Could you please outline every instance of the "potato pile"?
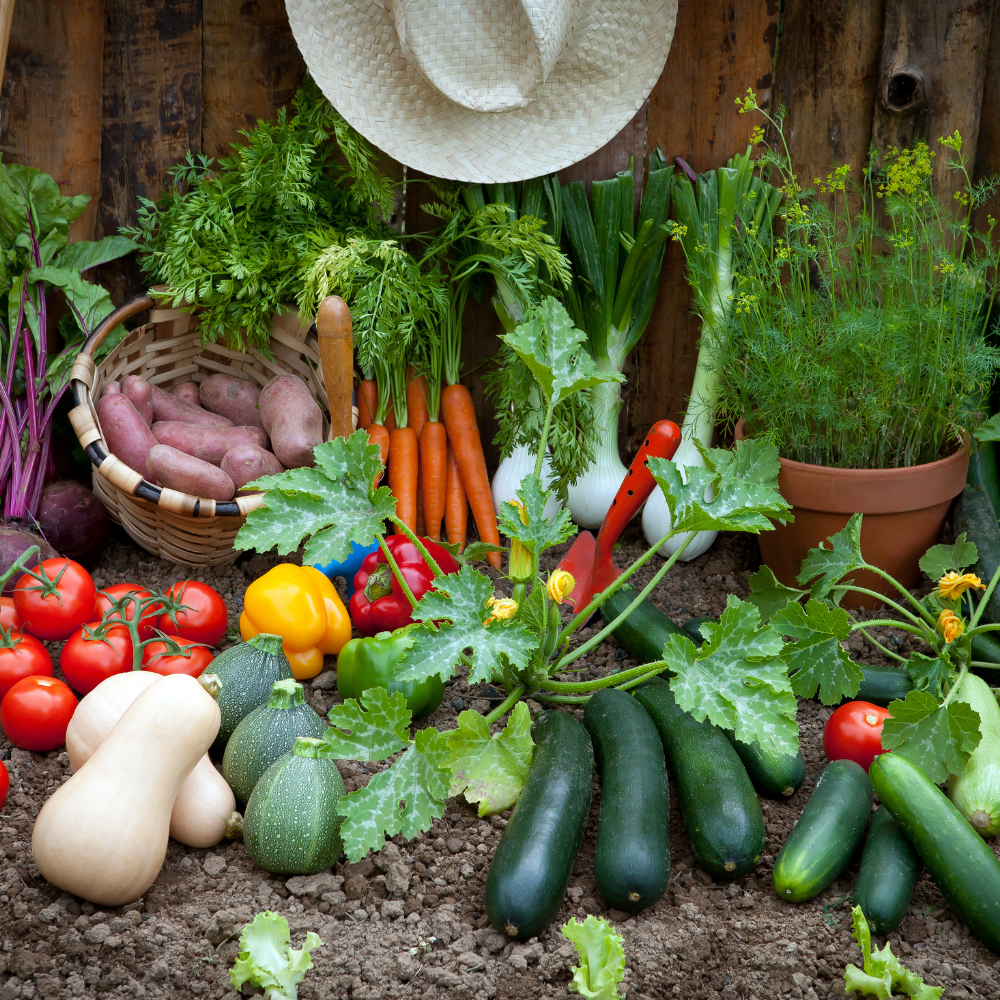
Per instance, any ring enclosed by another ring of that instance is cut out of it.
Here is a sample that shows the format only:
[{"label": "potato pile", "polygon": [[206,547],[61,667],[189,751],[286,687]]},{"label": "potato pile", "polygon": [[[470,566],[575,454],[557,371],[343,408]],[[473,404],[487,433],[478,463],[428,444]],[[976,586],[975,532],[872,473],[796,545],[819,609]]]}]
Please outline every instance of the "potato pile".
[{"label": "potato pile", "polygon": [[184,382],[167,392],[138,375],[128,376],[122,384],[110,381],[97,405],[97,414],[110,452],[152,483],[199,497],[221,501],[255,491],[243,489],[247,483],[290,467],[313,465],[312,449],[322,441],[322,411],[299,376],[292,374],[275,375],[262,389],[233,375],[213,374],[200,383]]}]

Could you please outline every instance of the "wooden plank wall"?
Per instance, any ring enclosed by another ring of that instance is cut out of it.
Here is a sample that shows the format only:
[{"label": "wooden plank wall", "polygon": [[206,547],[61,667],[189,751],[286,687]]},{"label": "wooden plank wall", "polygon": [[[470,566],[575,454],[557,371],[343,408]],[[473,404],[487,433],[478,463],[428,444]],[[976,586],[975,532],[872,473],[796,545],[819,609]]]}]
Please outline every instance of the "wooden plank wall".
[{"label": "wooden plank wall", "polygon": [[[734,100],[752,86],[761,101],[775,99],[790,108],[785,131],[800,176],[810,181],[836,162],[850,162],[857,177],[872,139],[900,143],[922,136],[932,143],[959,128],[976,178],[1000,172],[1000,30],[998,0],[782,0],[727,0],[679,0],[677,30],[663,75],[641,111],[610,144],[562,173],[563,181],[608,177],[634,159],[641,165],[656,146],[704,171],[744,148],[755,120],[739,114]],[[0,97],[0,150],[6,161],[28,163],[53,173],[66,193],[90,193],[95,202],[73,232],[80,237],[109,234],[134,220],[139,197],[156,198],[172,165],[189,153],[223,156],[240,131],[288,103],[305,70],[279,0],[17,0],[8,59]],[[669,246],[660,299],[646,336],[629,363],[622,445],[628,452],[654,419],[682,414],[697,355],[698,320],[692,314],[678,246]],[[480,376],[497,346],[498,324],[486,304],[469,310],[464,360],[488,436],[491,424]],[[101,276],[118,301],[144,286],[135,261],[109,268]],[[407,204],[407,225],[422,225],[417,187]],[[401,177],[402,167],[390,162],[386,167]],[[1000,216],[1000,198],[987,209]]]}]

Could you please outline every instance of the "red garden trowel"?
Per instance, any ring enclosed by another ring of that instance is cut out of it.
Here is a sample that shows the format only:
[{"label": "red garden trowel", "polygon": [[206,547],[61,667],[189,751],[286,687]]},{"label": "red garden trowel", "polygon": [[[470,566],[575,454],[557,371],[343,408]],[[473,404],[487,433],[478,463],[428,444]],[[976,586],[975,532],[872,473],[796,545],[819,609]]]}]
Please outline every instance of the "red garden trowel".
[{"label": "red garden trowel", "polygon": [[565,602],[581,610],[599,593],[608,587],[622,572],[612,562],[613,548],[624,528],[653,491],[656,484],[645,462],[649,456],[671,459],[681,442],[681,430],[670,420],[659,420],[652,427],[632,462],[600,528],[596,540],[591,532],[582,530],[557,568],[571,572],[577,584]]}]

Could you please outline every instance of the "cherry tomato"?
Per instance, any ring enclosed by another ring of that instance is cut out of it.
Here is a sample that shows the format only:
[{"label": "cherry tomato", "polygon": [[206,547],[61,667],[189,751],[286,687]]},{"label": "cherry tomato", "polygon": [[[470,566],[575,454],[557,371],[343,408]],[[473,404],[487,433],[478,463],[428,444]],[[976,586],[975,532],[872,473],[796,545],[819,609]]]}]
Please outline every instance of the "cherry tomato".
[{"label": "cherry tomato", "polygon": [[96,601],[96,588],[88,572],[79,563],[63,558],[54,558],[43,561],[35,572],[40,572],[48,582],[44,583],[27,573],[21,576],[16,585],[13,598],[14,607],[22,622],[24,630],[40,639],[53,641],[66,639],[79,627],[93,619]]},{"label": "cherry tomato", "polygon": [[0,596],[0,626],[7,629],[21,630],[21,621],[14,607],[13,598]]},{"label": "cherry tomato", "polygon": [[31,676],[18,681],[6,694],[0,704],[0,728],[9,741],[20,748],[37,752],[47,752],[64,745],[67,727],[77,707],[77,700],[70,689],[63,681],[47,676]]},{"label": "cherry tomato", "polygon": [[[138,612],[137,604],[147,600],[153,596],[149,591],[135,584],[117,584],[103,589],[97,593],[95,618],[103,619],[112,608],[112,604],[131,594],[135,598],[126,605],[124,615],[116,611],[109,620],[132,621]],[[136,625],[140,642],[154,637],[157,618],[163,609],[158,604],[151,604],[143,614]]]},{"label": "cherry tomato", "polygon": [[867,771],[875,757],[884,752],[881,743],[881,736],[884,720],[893,716],[886,709],[865,701],[851,701],[837,708],[830,717],[824,729],[823,742],[824,753],[829,760],[848,759],[856,762]]},{"label": "cherry tomato", "polygon": [[133,646],[128,629],[123,625],[112,626],[102,639],[91,637],[92,630],[97,629],[101,622],[93,622],[73,633],[64,645],[60,658],[60,668],[63,676],[72,689],[80,695],[85,695],[110,676],[133,669]]},{"label": "cherry tomato", "polygon": [[217,647],[225,637],[228,627],[228,609],[220,595],[212,587],[197,581],[179,581],[166,590],[166,594],[186,607],[175,612],[176,624],[169,613],[161,616],[157,626],[163,633]]},{"label": "cherry tomato", "polygon": [[0,761],[0,809],[2,809],[8,794],[10,784],[9,777],[9,773],[3,761]]},{"label": "cherry tomato", "polygon": [[212,652],[203,646],[198,646],[187,640],[173,638],[177,645],[190,650],[190,656],[179,653],[171,653],[166,642],[160,641],[151,643],[143,649],[143,669],[164,675],[180,673],[185,673],[197,678],[213,660]]},{"label": "cherry tomato", "polygon": [[11,687],[23,678],[33,676],[53,676],[53,666],[50,654],[42,643],[32,636],[18,632],[12,631],[9,636],[10,645],[3,645],[3,640],[0,636],[0,700]]}]

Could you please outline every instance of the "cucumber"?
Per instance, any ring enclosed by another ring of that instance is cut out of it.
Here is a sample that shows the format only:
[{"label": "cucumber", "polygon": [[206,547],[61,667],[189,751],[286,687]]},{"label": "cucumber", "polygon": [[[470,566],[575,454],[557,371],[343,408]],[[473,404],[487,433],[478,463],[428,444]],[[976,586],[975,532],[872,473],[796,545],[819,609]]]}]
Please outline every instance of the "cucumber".
[{"label": "cucumber", "polygon": [[[620,625],[615,628],[613,634],[623,648],[640,663],[653,662],[662,658],[663,648],[672,636],[680,636],[690,640],[692,636],[681,627],[677,625],[647,598],[638,605]],[[600,609],[605,622],[609,623],[626,610],[629,605],[637,596],[637,592],[627,587],[622,587],[608,598]]]},{"label": "cucumber", "polygon": [[247,802],[256,783],[266,770],[281,756],[291,750],[297,737],[322,738],[328,726],[306,702],[303,686],[291,678],[274,682],[267,704],[253,710],[239,722],[226,745],[221,768],[221,773],[241,803]]},{"label": "cucumber", "polygon": [[773,885],[779,898],[792,902],[808,900],[821,892],[843,871],[864,835],[872,804],[872,787],[863,768],[851,760],[836,760],[827,765],[799,819],[779,853],[773,869]]},{"label": "cucumber", "polygon": [[726,879],[738,878],[756,865],[763,850],[765,832],[761,808],[747,773],[736,752],[721,730],[707,722],[698,722],[678,706],[667,683],[658,678],[635,688],[634,696],[646,710],[656,725],[678,790],[680,805],[691,847],[700,865],[713,876]]},{"label": "cucumber", "polygon": [[320,739],[298,738],[292,748],[267,769],[255,786],[245,809],[243,832],[245,846],[256,863],[268,872],[297,875],[315,874],[328,868],[342,855],[343,847],[339,832],[343,819],[337,812],[338,801],[347,793],[335,760],[321,755],[326,744]]},{"label": "cucumber", "polygon": [[860,906],[874,934],[887,934],[896,929],[905,915],[921,868],[920,858],[899,825],[884,806],[880,806],[874,814],[864,849],[854,895],[854,903]]},{"label": "cucumber", "polygon": [[771,798],[782,799],[791,797],[803,783],[805,776],[805,764],[802,755],[799,751],[794,755],[783,755],[762,747],[757,743],[748,744],[738,740],[731,731],[723,730],[738,754],[757,792]]},{"label": "cucumber", "polygon": [[916,850],[954,913],[991,951],[1000,952],[1000,862],[986,843],[962,816],[954,805],[921,770],[897,753],[884,753],[876,758],[869,770],[871,782],[882,803],[892,814]]},{"label": "cucumber", "polygon": [[716,623],[716,619],[704,617],[698,617],[690,619],[681,626],[682,630],[686,632],[699,646],[705,641],[705,637],[702,632],[702,626],[708,623]]},{"label": "cucumber", "polygon": [[555,916],[561,904],[581,842],[590,804],[594,763],[593,749],[586,729],[566,712],[551,710],[540,713],[533,725],[534,756],[526,783],[494,855],[485,886],[485,908],[493,927],[521,941],[540,935]]},{"label": "cucumber", "polygon": [[863,673],[863,679],[856,695],[852,698],[845,698],[843,703],[854,700],[867,701],[885,708],[893,700],[903,700],[912,688],[912,682],[907,671],[903,669],[886,666],[862,664],[861,668]]},{"label": "cucumber", "polygon": [[[979,558],[972,570],[984,583],[988,583],[1000,564],[1000,526],[989,498],[982,487],[972,489],[966,485],[956,504],[954,514],[954,530],[956,535],[964,532],[969,540],[976,545]],[[992,593],[980,622],[984,624],[1000,624],[1000,587]]]},{"label": "cucumber", "polygon": [[606,688],[596,693],[585,706],[584,722],[592,741],[601,781],[601,800],[594,869],[598,890],[613,907],[636,914],[654,904],[663,894],[669,882],[669,794],[663,749],[656,727],[645,710],[629,693]]}]

